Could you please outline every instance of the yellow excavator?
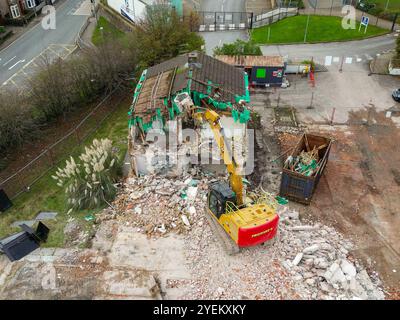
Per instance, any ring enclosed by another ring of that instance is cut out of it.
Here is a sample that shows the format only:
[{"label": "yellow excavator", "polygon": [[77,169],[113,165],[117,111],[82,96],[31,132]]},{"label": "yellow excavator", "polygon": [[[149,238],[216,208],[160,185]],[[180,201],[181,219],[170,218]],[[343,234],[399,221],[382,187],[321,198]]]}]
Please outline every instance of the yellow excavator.
[{"label": "yellow excavator", "polygon": [[206,111],[194,112],[193,117],[200,122],[208,121],[220,151],[221,157],[226,165],[229,175],[230,185],[223,181],[219,181],[214,183],[209,186],[208,201],[207,211],[214,220],[218,222],[239,248],[253,246],[267,242],[277,235],[279,217],[273,208],[266,203],[260,203],[250,202],[244,199],[244,193],[242,177],[239,172],[238,166],[232,154],[231,155],[224,131],[222,127],[219,114],[213,110],[209,109],[204,109]]}]

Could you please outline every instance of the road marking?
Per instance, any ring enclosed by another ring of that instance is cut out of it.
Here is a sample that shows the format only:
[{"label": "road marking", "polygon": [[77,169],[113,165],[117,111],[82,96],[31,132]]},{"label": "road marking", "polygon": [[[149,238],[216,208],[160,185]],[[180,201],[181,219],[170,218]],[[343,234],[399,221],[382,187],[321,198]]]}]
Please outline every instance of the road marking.
[{"label": "road marking", "polygon": [[[6,50],[13,45],[22,39],[22,38],[27,36],[27,34],[31,32],[38,27],[41,26],[41,23],[39,22],[30,29],[24,33],[22,35],[12,42],[6,47],[0,50],[0,53]],[[60,4],[59,6],[55,6],[56,10],[58,10],[58,13],[68,2],[69,1],[64,1],[66,2]]]},{"label": "road marking", "polygon": [[24,60],[20,60],[10,67],[8,70],[11,70],[12,69],[19,64],[25,62],[25,58]]},{"label": "road marking", "polygon": [[12,58],[4,64],[2,65],[5,66],[17,57],[15,56]]},{"label": "road marking", "polygon": [[353,59],[352,57],[346,57],[345,63],[347,64],[351,64]]},{"label": "road marking", "polygon": [[325,59],[325,66],[330,66],[332,63],[332,56],[326,56]]}]

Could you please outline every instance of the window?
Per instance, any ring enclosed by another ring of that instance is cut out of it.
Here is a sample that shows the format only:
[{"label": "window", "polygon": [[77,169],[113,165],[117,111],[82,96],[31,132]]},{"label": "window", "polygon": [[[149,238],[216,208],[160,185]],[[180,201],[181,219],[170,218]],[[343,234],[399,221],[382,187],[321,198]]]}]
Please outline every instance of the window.
[{"label": "window", "polygon": [[35,1],[36,0],[27,0],[25,1],[26,3],[27,8],[31,9],[35,7],[36,6]]},{"label": "window", "polygon": [[219,219],[222,213],[224,213],[223,203],[221,202],[213,192],[211,192],[211,194],[209,196],[209,208],[214,215]]},{"label": "window", "polygon": [[15,19],[19,17],[20,17],[20,12],[19,8],[17,4],[10,6],[10,9],[12,17]]},{"label": "window", "polygon": [[262,79],[266,78],[266,69],[262,68],[262,69],[260,68],[256,70],[256,78],[258,78]]}]

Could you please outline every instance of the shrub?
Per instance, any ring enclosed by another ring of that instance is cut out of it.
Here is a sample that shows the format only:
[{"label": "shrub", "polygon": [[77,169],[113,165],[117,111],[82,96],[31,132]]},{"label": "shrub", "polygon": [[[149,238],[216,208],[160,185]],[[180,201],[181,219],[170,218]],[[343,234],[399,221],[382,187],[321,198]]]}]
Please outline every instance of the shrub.
[{"label": "shrub", "polygon": [[116,189],[114,185],[118,175],[118,158],[116,152],[113,151],[111,139],[103,139],[99,140],[95,139],[90,147],[85,147],[85,152],[79,156],[79,162],[76,162],[72,155],[69,161],[67,159],[65,169],[57,168],[56,176],[52,176],[57,182],[57,186],[64,187],[68,199],[67,202],[69,208],[75,210],[96,208],[105,205],[113,200],[116,194]]},{"label": "shrub", "polygon": [[223,44],[223,46],[221,47],[216,47],[214,50],[214,55],[233,55],[237,56],[244,55],[262,55],[261,49],[260,49],[259,45],[258,45],[251,41],[247,42],[239,39],[233,43],[227,44]]},{"label": "shrub", "polygon": [[13,148],[21,146],[26,141],[33,137],[37,131],[37,127],[31,115],[31,110],[22,97],[13,92],[9,92],[8,94],[0,94],[0,150],[3,155],[5,150],[11,147]]},{"label": "shrub", "polygon": [[400,37],[398,37],[396,42],[396,46],[397,58],[400,59]]}]

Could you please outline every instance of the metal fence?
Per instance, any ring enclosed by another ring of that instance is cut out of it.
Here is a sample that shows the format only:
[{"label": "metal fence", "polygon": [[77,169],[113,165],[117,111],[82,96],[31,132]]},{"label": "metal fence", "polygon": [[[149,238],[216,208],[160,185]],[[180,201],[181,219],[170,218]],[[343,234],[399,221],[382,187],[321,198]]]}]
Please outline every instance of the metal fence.
[{"label": "metal fence", "polygon": [[253,15],[252,13],[242,12],[212,12],[198,11],[193,13],[189,16],[184,16],[183,19],[188,22],[192,31],[204,32],[209,31],[218,31],[241,30],[252,28],[249,24]]},{"label": "metal fence", "polygon": [[254,28],[260,27],[262,26],[269,25],[273,23],[281,20],[288,17],[295,16],[299,14],[299,8],[297,7],[280,7],[279,8],[257,15],[253,16],[253,20],[251,24],[253,29]]},{"label": "metal fence", "polygon": [[[27,164],[16,172],[0,183],[0,189],[4,190],[10,198],[14,198],[23,192],[28,190],[35,183],[49,171],[53,168],[77,147],[88,137],[95,132],[102,123],[106,119],[114,112],[119,104],[126,96],[117,87],[101,101],[81,122],[63,137],[53,144]],[[112,104],[112,108],[108,103],[114,99],[116,99]]]},{"label": "metal fence", "polygon": [[[316,1],[317,5],[312,7],[298,10],[300,15],[313,15],[330,16],[345,17],[348,13],[343,6],[348,5],[353,6],[356,16],[356,21],[361,21],[361,16],[367,16],[369,19],[369,24],[393,31],[397,26],[398,29],[399,25],[398,22],[395,21],[396,17],[395,15],[373,15],[363,11],[356,7],[357,3],[356,0],[348,0],[343,2],[343,5],[338,5],[334,2],[331,2],[331,5],[323,6]],[[309,0],[311,5],[313,0]]]}]

